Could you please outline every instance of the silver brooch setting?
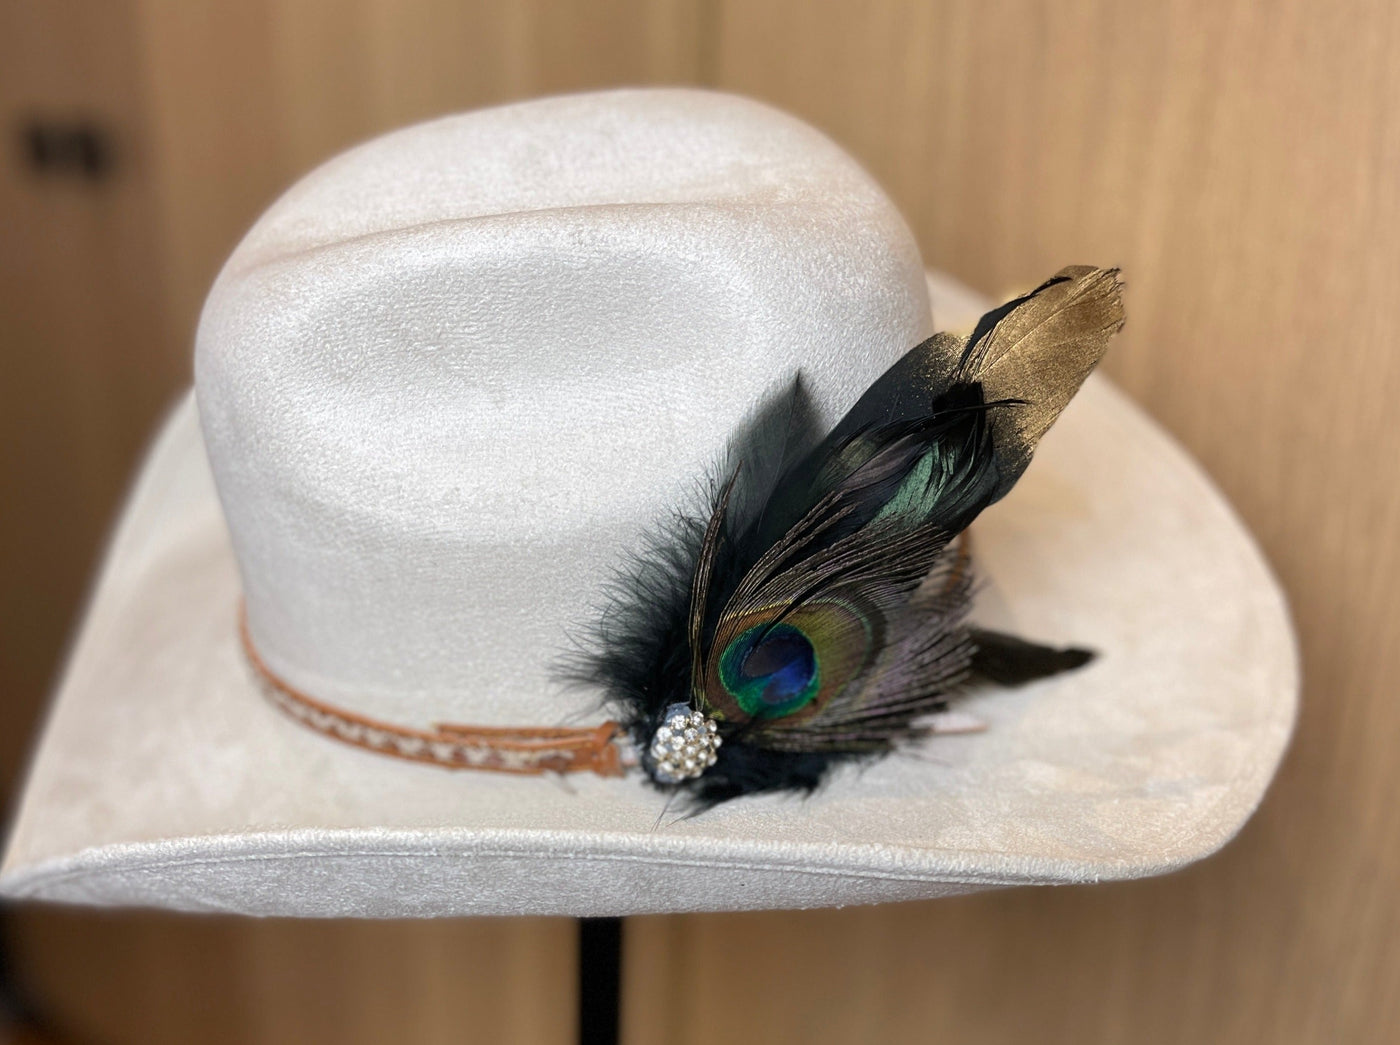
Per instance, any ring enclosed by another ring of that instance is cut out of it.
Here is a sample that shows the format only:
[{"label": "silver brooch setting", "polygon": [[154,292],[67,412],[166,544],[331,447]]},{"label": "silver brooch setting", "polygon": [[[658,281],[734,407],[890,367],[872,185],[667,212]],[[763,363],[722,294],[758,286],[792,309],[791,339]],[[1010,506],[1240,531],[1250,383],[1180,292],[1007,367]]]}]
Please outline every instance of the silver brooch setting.
[{"label": "silver brooch setting", "polygon": [[687,705],[678,703],[667,707],[662,724],[655,732],[648,750],[650,758],[652,775],[658,782],[672,784],[698,777],[716,762],[718,749],[722,744],[716,721],[699,711],[694,711]]}]

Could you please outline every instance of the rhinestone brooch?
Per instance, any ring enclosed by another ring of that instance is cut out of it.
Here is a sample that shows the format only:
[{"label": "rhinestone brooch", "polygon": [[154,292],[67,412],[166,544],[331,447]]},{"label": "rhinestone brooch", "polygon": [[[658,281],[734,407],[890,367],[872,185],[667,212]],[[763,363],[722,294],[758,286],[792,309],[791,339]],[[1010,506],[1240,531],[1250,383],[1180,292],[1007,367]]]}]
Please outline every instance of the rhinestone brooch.
[{"label": "rhinestone brooch", "polygon": [[677,703],[667,708],[662,725],[654,734],[648,751],[652,765],[652,775],[658,782],[672,784],[698,777],[717,761],[717,750],[722,743],[716,721],[698,711],[692,711],[688,705]]}]

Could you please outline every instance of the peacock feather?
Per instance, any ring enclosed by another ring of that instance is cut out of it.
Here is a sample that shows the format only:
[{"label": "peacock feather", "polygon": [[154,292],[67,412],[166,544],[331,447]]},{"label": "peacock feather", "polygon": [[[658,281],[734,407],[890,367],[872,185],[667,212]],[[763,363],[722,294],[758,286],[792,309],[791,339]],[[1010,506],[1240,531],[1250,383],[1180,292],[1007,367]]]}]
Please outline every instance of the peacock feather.
[{"label": "peacock feather", "polygon": [[872,385],[830,433],[821,434],[800,380],[760,409],[732,444],[706,517],[681,516],[667,532],[654,537],[614,596],[591,646],[570,673],[605,687],[658,785],[687,788],[703,807],[751,792],[781,789],[813,790],[834,761],[878,755],[926,734],[919,721],[940,710],[975,677],[1009,686],[1080,666],[1092,655],[1081,649],[1060,650],[970,627],[967,618],[974,582],[966,529],[983,509],[1006,495],[1029,463],[1035,446],[1101,357],[1124,320],[1117,270],[1067,267],[1039,287],[985,315],[967,338],[941,332],[913,348]]}]

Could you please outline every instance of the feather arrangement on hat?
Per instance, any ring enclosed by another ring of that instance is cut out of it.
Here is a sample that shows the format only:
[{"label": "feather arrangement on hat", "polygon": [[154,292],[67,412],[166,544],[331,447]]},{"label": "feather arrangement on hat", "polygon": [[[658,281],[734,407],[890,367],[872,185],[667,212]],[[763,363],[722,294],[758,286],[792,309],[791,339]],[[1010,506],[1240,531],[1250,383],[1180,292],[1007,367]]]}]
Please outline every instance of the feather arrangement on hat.
[{"label": "feather arrangement on hat", "polygon": [[1038,288],[986,314],[967,338],[941,333],[914,347],[871,386],[830,433],[820,433],[798,378],[786,394],[765,405],[734,441],[720,468],[708,517],[681,517],[638,556],[634,569],[614,587],[607,613],[571,674],[601,686],[641,752],[642,764],[658,786],[687,790],[701,808],[749,793],[785,789],[811,792],[835,762],[878,756],[927,734],[926,720],[977,679],[1010,686],[1078,667],[1092,657],[1085,649],[1056,649],[975,628],[967,620],[975,581],[965,531],[981,511],[1007,494],[1029,463],[1037,443],[1091,371],[1124,321],[1117,270],[1068,266]]}]

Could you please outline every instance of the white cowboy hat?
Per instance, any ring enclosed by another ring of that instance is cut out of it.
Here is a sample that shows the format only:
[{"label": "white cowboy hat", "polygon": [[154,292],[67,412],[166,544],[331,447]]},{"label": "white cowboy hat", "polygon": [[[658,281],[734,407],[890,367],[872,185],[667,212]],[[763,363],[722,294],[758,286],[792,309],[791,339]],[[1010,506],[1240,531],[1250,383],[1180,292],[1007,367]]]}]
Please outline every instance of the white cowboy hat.
[{"label": "white cowboy hat", "polygon": [[[438,723],[585,727],[602,720],[598,693],[562,685],[551,665],[595,616],[600,592],[649,526],[692,496],[755,401],[800,374],[830,423],[892,362],[936,329],[969,324],[986,304],[944,277],[925,275],[910,231],[872,180],[834,144],[804,124],[749,100],[690,90],[637,90],[547,99],[437,120],[382,137],[332,160],[294,186],[249,232],[215,283],[197,334],[197,394],[179,405],[159,435],[124,511],[29,774],[0,877],[8,897],[283,915],[603,914],[838,905],[932,897],[999,885],[1084,882],[1159,874],[1203,857],[1231,839],[1259,802],[1291,733],[1297,694],[1296,653],[1285,604],[1264,560],[1226,503],[1180,448],[1104,378],[1090,378],[1014,492],[977,522],[978,621],[1100,652],[1089,667],[1014,690],[986,690],[964,705],[988,727],[837,771],[815,794],[742,797],[685,820],[661,816],[667,798],[638,778],[461,772],[413,761],[414,747]],[[239,642],[242,602],[262,670],[344,714],[273,701]]]}]

